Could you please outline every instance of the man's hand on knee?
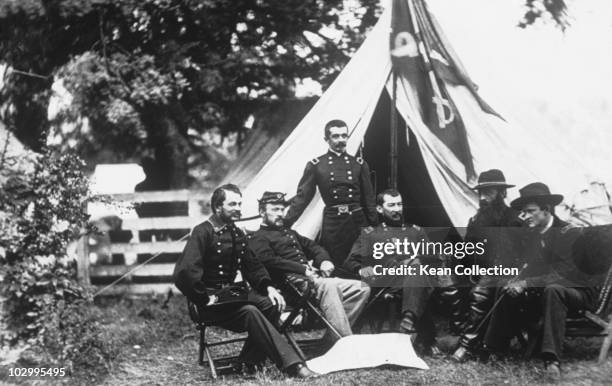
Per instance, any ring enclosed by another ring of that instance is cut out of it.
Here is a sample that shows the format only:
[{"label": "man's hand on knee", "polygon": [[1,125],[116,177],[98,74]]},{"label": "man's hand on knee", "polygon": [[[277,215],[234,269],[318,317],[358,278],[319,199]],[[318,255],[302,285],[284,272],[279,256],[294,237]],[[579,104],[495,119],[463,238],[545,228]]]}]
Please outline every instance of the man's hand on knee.
[{"label": "man's hand on knee", "polygon": [[279,311],[280,312],[284,311],[286,304],[286,303],[283,297],[274,287],[270,286],[267,287],[268,297],[274,306],[275,305]]}]

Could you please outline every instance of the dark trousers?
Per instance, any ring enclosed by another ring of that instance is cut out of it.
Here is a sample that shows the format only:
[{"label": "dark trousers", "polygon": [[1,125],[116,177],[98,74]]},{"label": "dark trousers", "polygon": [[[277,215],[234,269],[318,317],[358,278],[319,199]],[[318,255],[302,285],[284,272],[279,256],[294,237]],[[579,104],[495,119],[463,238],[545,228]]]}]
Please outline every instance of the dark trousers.
[{"label": "dark trousers", "polygon": [[484,318],[491,308],[494,300],[496,289],[492,280],[487,277],[482,277],[474,287],[470,288],[467,301],[468,301],[467,319],[460,335],[459,344],[466,348],[475,349],[481,342],[486,331],[486,322]]},{"label": "dark trousers", "polygon": [[329,254],[336,268],[335,275],[342,277],[351,277],[350,273],[344,272],[342,267],[354,243],[359,236],[362,228],[368,226],[365,216],[362,210],[348,214],[349,213],[338,214],[336,210],[331,211],[327,208],[324,212],[320,241],[320,245],[324,247]]},{"label": "dark trousers", "polygon": [[[419,341],[426,345],[431,345],[435,340],[436,331],[432,316],[430,298],[434,290],[431,277],[426,275],[399,275],[395,276],[381,276],[375,277],[370,284],[375,294],[377,291],[375,287],[387,287],[389,292],[401,295],[401,314],[410,314],[416,324],[416,328],[418,333]],[[419,263],[409,259],[401,260],[388,259],[383,265],[385,267],[398,267],[402,265],[414,265],[418,267]]]},{"label": "dark trousers", "polygon": [[[539,331],[540,353],[560,359],[565,335],[565,322],[568,314],[591,308],[592,304],[588,295],[588,289],[567,287],[560,284],[552,284],[543,288],[529,289],[527,295],[514,298],[507,295],[500,301],[492,315],[485,337],[485,343],[489,349],[496,351],[505,351],[508,347],[510,340],[519,333],[521,329],[539,322],[540,326]],[[500,288],[497,292],[498,297],[503,293]]]},{"label": "dark trousers", "polygon": [[254,364],[260,363],[267,357],[274,361],[280,369],[284,369],[301,361],[300,357],[276,329],[274,323],[278,318],[278,313],[275,307],[267,297],[251,291],[248,295],[248,303],[231,304],[206,307],[203,311],[203,315],[214,324],[226,329],[236,332],[248,332],[248,338],[243,347],[240,357],[245,363]]}]

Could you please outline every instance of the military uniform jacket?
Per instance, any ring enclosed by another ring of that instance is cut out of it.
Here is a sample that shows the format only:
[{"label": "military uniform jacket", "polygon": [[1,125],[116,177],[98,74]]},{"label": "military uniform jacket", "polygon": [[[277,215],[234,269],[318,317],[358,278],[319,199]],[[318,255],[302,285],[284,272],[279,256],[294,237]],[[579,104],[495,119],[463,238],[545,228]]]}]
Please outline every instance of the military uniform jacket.
[{"label": "military uniform jacket", "polygon": [[393,242],[397,239],[402,241],[406,239],[410,242],[418,242],[416,241],[428,242],[428,237],[423,229],[415,225],[405,225],[401,227],[388,227],[385,223],[381,223],[372,230],[366,228],[362,229],[361,234],[354,244],[348,257],[344,264],[344,268],[353,273],[357,274],[361,268],[381,264],[385,265],[387,259],[406,259],[419,256],[403,255],[386,255],[380,259],[374,258],[373,253],[374,243],[386,243]]},{"label": "military uniform jacket", "polygon": [[287,273],[305,274],[309,260],[314,260],[314,266],[319,267],[322,262],[331,258],[324,248],[293,230],[285,227],[281,228],[273,227],[262,225],[259,230],[249,237],[249,245],[257,257],[275,279],[280,279]]},{"label": "military uniform jacket", "polygon": [[358,158],[345,153],[339,155],[329,150],[328,152],[312,160],[307,163],[302,177],[299,183],[296,196],[292,198],[290,207],[285,218],[286,223],[290,225],[297,221],[314,196],[317,186],[324,202],[327,207],[337,205],[346,204],[360,206],[363,210],[368,223],[373,226],[377,224],[377,213],[375,209],[375,194],[370,179],[370,171],[368,165],[362,158]]},{"label": "military uniform jacket", "polygon": [[224,224],[217,215],[212,215],[209,219],[194,228],[182,254],[175,266],[173,277],[176,286],[188,299],[197,305],[204,306],[209,302],[209,296],[225,286],[233,284],[239,269],[242,273],[242,277],[248,281],[254,289],[263,294],[272,282],[267,271],[260,261],[255,258],[248,246],[245,234],[233,224]]}]

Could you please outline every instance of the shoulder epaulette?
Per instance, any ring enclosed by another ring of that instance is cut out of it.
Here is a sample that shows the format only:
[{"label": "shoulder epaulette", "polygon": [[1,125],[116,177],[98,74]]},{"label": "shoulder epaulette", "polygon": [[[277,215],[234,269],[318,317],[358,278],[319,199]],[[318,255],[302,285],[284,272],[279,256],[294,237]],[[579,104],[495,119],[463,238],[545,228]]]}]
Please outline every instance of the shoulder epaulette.
[{"label": "shoulder epaulette", "polygon": [[356,157],[356,162],[360,164],[363,164],[364,161],[362,157]]},{"label": "shoulder epaulette", "polygon": [[415,230],[420,231],[423,229],[419,226],[415,224],[412,225],[412,226]]},{"label": "shoulder epaulette", "polygon": [[313,158],[310,162],[314,165],[316,165],[320,162],[319,158]]}]

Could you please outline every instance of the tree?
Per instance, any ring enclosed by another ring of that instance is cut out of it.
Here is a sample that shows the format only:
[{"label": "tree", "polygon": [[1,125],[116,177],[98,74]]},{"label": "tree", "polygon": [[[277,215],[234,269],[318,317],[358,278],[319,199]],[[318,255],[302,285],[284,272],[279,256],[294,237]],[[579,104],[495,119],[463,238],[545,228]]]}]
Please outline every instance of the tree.
[{"label": "tree", "polygon": [[[375,22],[376,2],[371,0],[360,2],[367,7],[357,15],[362,22],[355,28],[339,24],[339,11],[343,9],[343,1],[261,0],[218,0],[214,1],[164,0],[26,0],[19,2],[6,2],[0,6],[0,52],[12,71],[5,84],[4,96],[11,106],[4,118],[20,139],[35,149],[40,148],[50,124],[58,127],[69,121],[78,127],[66,136],[78,141],[81,153],[95,152],[111,147],[121,158],[137,154],[151,156],[164,176],[165,188],[187,186],[187,156],[197,150],[197,139],[203,131],[218,130],[223,134],[241,129],[244,121],[264,101],[285,99],[292,96],[296,78],[312,77],[327,85],[347,60],[352,50],[359,45],[364,29]],[[73,97],[72,103],[51,122],[47,122],[47,110],[53,82],[59,78]],[[345,37],[339,42],[321,33],[324,27],[342,30]]]},{"label": "tree", "polygon": [[569,25],[567,18],[567,5],[565,0],[525,0],[525,4],[527,9],[523,18],[519,23],[520,27],[524,28],[535,23],[538,20],[547,16],[553,19],[556,25],[563,30]]},{"label": "tree", "polygon": [[[245,119],[270,101],[285,100],[293,96],[296,79],[311,77],[320,82],[324,88],[329,85],[362,41],[368,28],[375,23],[379,8],[377,0],[359,0],[354,8],[341,0],[24,0],[18,1],[0,1],[0,54],[9,69],[1,92],[3,103],[2,118],[21,140],[35,150],[42,148],[51,127],[61,134],[64,144],[77,143],[80,155],[84,157],[112,149],[112,156],[121,159],[150,157],[160,175],[158,189],[184,187],[188,185],[187,173],[190,155],[201,154],[201,134],[216,130],[223,135],[242,130]],[[525,0],[529,8],[523,24],[531,24],[545,12],[552,12],[556,21],[561,22],[566,3],[562,0]],[[47,116],[52,86],[59,79],[74,98],[50,123]],[[358,23],[342,23],[341,12],[350,13]],[[340,39],[332,38],[325,31],[341,31]],[[65,123],[73,124],[73,130],[65,130]]]}]

